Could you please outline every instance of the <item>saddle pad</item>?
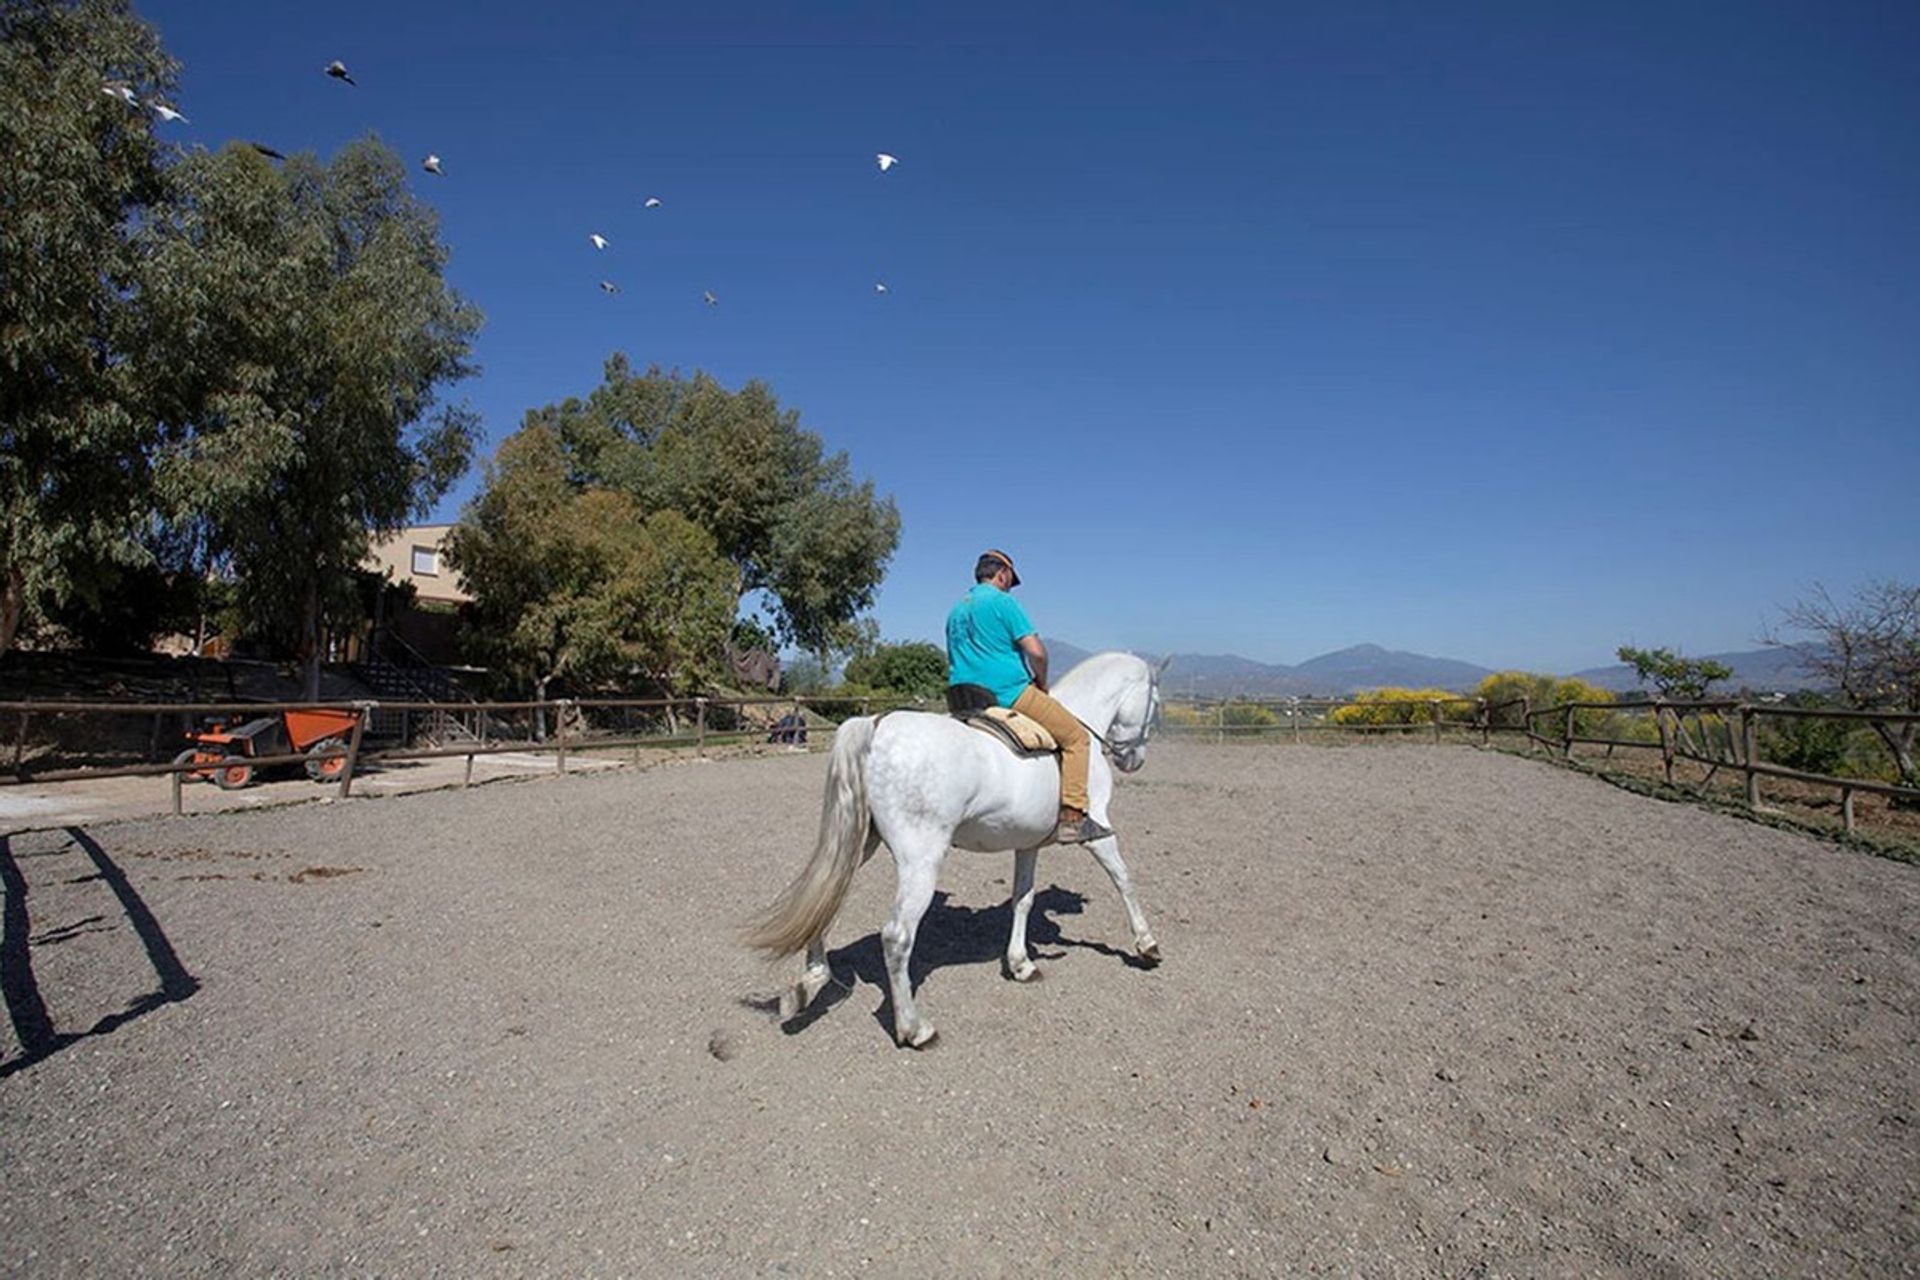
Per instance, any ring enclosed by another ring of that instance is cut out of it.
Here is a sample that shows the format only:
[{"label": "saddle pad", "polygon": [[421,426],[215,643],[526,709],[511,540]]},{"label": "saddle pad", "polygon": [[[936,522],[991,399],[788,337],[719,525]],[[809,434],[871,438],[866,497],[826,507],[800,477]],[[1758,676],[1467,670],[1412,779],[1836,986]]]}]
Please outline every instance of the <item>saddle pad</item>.
[{"label": "saddle pad", "polygon": [[1036,721],[1009,708],[998,706],[971,713],[963,719],[968,725],[999,737],[1016,751],[1028,753],[1050,753],[1059,750],[1058,743],[1048,731]]}]

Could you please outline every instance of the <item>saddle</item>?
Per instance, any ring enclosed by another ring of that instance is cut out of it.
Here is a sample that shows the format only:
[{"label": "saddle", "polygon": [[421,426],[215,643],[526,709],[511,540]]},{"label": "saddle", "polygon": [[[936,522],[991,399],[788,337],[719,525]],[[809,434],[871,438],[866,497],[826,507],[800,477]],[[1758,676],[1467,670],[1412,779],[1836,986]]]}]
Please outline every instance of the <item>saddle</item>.
[{"label": "saddle", "polygon": [[990,691],[981,686],[963,684],[948,687],[947,695],[950,714],[967,726],[987,733],[1021,757],[1036,757],[1057,754],[1060,748],[1053,736],[1039,723],[1011,709],[999,706]]}]

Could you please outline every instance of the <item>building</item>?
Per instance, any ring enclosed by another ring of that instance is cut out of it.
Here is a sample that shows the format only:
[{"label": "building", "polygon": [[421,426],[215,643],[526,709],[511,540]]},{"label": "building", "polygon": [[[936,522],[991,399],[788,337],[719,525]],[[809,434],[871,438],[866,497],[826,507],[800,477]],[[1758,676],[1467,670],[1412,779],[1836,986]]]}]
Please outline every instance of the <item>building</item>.
[{"label": "building", "polygon": [[401,529],[387,539],[375,543],[370,550],[367,567],[383,572],[392,582],[413,585],[418,603],[425,605],[431,602],[456,607],[473,599],[458,577],[445,565],[444,544],[454,525],[444,523],[411,526]]},{"label": "building", "polygon": [[364,566],[382,574],[392,583],[409,585],[415,594],[411,605],[388,613],[391,607],[383,594],[372,628],[371,647],[372,655],[398,663],[423,662],[442,667],[460,661],[459,629],[460,611],[474,598],[445,561],[444,545],[453,527],[452,523],[411,525],[372,545]]}]

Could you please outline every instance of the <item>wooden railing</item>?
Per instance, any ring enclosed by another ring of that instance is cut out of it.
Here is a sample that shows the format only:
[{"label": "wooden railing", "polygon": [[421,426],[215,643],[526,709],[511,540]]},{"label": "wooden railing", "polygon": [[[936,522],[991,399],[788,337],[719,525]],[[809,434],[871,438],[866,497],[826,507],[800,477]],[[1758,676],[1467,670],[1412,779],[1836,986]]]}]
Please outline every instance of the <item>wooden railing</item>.
[{"label": "wooden railing", "polygon": [[[462,786],[471,781],[474,758],[501,754],[554,753],[557,771],[566,772],[569,751],[691,747],[701,753],[710,745],[762,737],[776,730],[775,723],[748,723],[748,708],[789,708],[802,714],[814,707],[855,708],[861,714],[898,707],[930,706],[908,698],[788,696],[621,699],[564,699],[444,703],[417,701],[361,700],[315,702],[155,703],[48,701],[0,702],[0,726],[11,720],[15,729],[11,773],[0,773],[0,787],[122,777],[165,776],[171,779],[173,813],[182,813],[182,779],[218,767],[205,760],[152,761],[80,767],[31,768],[24,755],[35,718],[78,715],[154,717],[153,743],[159,743],[161,723],[172,717],[185,726],[218,717],[230,722],[272,716],[302,709],[355,712],[354,726],[345,745],[272,755],[236,757],[255,768],[342,760],[337,794],[349,796],[358,770],[378,763],[465,757],[467,766]],[[430,713],[449,710],[478,714],[481,731],[474,741],[439,747],[374,747],[366,741],[366,727],[375,715],[387,712]],[[620,711],[629,724],[634,713],[665,720],[667,732],[626,733],[594,731],[582,721]],[[554,727],[545,737],[498,737],[491,728],[499,719],[519,713]],[[799,727],[809,734],[831,735],[836,725],[818,718]]]}]

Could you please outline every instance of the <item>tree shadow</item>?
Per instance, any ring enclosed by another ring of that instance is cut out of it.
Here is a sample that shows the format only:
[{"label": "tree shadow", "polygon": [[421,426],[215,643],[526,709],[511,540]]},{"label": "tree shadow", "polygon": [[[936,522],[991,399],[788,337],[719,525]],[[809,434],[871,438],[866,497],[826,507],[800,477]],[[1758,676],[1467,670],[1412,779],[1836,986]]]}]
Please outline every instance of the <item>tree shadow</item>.
[{"label": "tree shadow", "polygon": [[[932,973],[947,966],[1002,962],[1012,925],[1011,901],[982,909],[954,904],[946,891],[937,891],[919,927],[908,973],[916,994]],[[832,979],[808,1006],[780,1025],[784,1034],[798,1034],[846,999],[862,984],[876,988],[883,998],[873,1017],[892,1036],[894,1006],[878,929],[826,955]],[[1054,917],[1084,913],[1088,900],[1085,895],[1053,885],[1036,892],[1028,923],[1028,947],[1036,960],[1061,959],[1065,950],[1046,951],[1042,948],[1082,948],[1122,960],[1131,967],[1148,968],[1133,955],[1104,944],[1065,936]],[[750,1007],[773,1013],[778,1000],[747,1000]]]},{"label": "tree shadow", "polygon": [[21,1047],[21,1054],[0,1063],[0,1079],[16,1073],[87,1037],[104,1035],[158,1007],[191,997],[199,988],[199,983],[184,967],[155,916],[122,871],[97,841],[81,828],[69,827],[66,833],[94,864],[95,874],[77,878],[74,883],[98,880],[113,893],[125,918],[139,938],[159,983],[159,988],[131,1001],[125,1009],[101,1018],[83,1032],[59,1032],[40,991],[33,966],[32,946],[66,939],[62,930],[37,940],[32,937],[27,901],[29,886],[8,837],[0,835],[0,890],[4,890],[4,904],[0,906],[0,992]]}]

